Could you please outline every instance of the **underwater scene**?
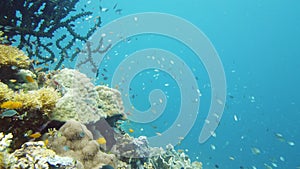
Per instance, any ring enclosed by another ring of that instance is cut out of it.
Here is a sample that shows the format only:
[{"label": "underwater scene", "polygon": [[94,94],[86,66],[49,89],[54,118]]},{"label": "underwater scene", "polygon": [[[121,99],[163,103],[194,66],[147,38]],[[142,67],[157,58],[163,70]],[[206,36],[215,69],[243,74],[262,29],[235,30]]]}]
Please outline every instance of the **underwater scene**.
[{"label": "underwater scene", "polygon": [[0,0],[0,169],[300,169],[300,92],[298,88],[300,84],[300,2],[295,0],[285,1],[275,0],[227,1],[173,0],[127,0]]}]

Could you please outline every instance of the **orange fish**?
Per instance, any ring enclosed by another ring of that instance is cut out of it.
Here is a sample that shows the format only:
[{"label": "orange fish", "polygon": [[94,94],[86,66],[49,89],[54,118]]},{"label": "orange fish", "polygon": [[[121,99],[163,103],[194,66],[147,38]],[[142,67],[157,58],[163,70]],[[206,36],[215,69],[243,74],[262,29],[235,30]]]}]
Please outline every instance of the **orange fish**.
[{"label": "orange fish", "polygon": [[41,137],[41,133],[40,132],[36,132],[28,136],[31,138],[37,139],[37,138]]},{"label": "orange fish", "polygon": [[25,77],[28,82],[33,83],[35,80],[34,81],[33,77],[27,75],[26,77]]}]

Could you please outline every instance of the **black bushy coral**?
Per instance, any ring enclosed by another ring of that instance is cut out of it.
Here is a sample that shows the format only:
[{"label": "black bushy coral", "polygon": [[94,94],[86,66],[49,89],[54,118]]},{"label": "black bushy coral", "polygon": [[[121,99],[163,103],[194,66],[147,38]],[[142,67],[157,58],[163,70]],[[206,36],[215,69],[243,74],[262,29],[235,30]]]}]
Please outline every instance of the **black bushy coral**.
[{"label": "black bushy coral", "polygon": [[[38,58],[40,62],[37,64],[54,63],[56,57],[57,59],[55,69],[61,68],[63,61],[67,58],[75,58],[81,50],[72,48],[76,40],[84,42],[87,40],[101,23],[100,17],[97,17],[93,27],[88,29],[88,32],[84,35],[76,33],[74,22],[79,19],[93,14],[91,12],[83,10],[79,13],[75,13],[75,7],[79,0],[46,0],[4,0],[0,2],[0,31],[3,31],[7,37],[6,43],[10,43],[15,40],[18,44],[18,48],[26,50],[30,58],[34,57]],[[69,33],[67,43],[60,43],[67,37],[64,35],[53,38],[53,36],[56,31],[62,29],[66,30]],[[53,52],[53,48],[60,50],[56,53]],[[55,39],[53,43],[48,41],[50,39]],[[47,55],[44,54],[46,51]]]}]

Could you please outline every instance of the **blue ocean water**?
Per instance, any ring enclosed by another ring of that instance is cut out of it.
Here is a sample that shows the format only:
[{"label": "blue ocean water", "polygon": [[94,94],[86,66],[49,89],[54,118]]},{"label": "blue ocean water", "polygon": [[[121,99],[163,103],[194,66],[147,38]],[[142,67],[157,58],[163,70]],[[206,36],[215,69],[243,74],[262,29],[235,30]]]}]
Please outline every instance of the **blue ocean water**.
[{"label": "blue ocean water", "polygon": [[[300,112],[298,87],[300,86],[299,72],[300,62],[299,58],[300,20],[300,2],[294,0],[288,1],[268,1],[256,0],[243,2],[231,0],[221,2],[213,0],[208,2],[196,0],[181,1],[177,0],[168,0],[162,1],[156,0],[148,1],[144,0],[116,1],[101,0],[99,1],[83,1],[78,4],[78,11],[85,5],[88,9],[101,16],[104,26],[119,18],[133,14],[147,12],[156,12],[170,14],[182,18],[191,23],[205,34],[216,50],[223,65],[226,81],[227,97],[224,101],[225,109],[217,129],[211,138],[205,142],[200,144],[198,139],[210,107],[212,96],[210,80],[206,68],[193,51],[188,46],[177,40],[166,36],[151,34],[142,34],[128,37],[110,49],[99,66],[100,76],[96,80],[96,84],[107,84],[113,87],[112,80],[115,71],[120,63],[134,52],[145,49],[156,48],[167,50],[179,56],[192,71],[202,95],[197,118],[186,136],[176,145],[175,149],[181,149],[187,153],[192,160],[198,160],[202,162],[204,167],[210,169],[216,168],[231,169],[238,168],[243,169],[270,168],[291,169],[300,167],[300,150],[299,146],[300,138],[299,132]],[[121,91],[123,97],[129,97],[132,105],[136,109],[144,111],[151,107],[148,97],[151,91],[155,89],[161,89],[167,97],[166,107],[159,118],[149,123],[142,123],[130,121],[131,112],[127,112],[129,119],[123,126],[124,130],[133,129],[132,135],[136,137],[143,135],[150,137],[158,136],[172,126],[179,113],[189,114],[191,112],[180,112],[181,95],[180,86],[168,72],[153,68],[138,72],[131,82],[129,91]],[[92,22],[83,21],[77,24],[84,30]],[[74,67],[74,63],[65,62],[65,67]],[[99,11],[99,6],[110,9],[107,11]],[[56,32],[58,36],[64,32]],[[164,27],[158,23],[157,27]],[[120,12],[114,11],[121,8]],[[157,24],[154,19],[152,24]],[[127,26],[121,29],[127,30]],[[111,9],[116,5],[116,9]]]},{"label": "blue ocean water", "polygon": [[[198,83],[202,93],[200,109],[195,123],[188,134],[176,148],[184,150],[194,160],[202,161],[205,168],[222,168],[226,169],[241,168],[299,168],[300,163],[299,134],[299,119],[300,115],[299,104],[300,97],[297,89],[300,84],[298,72],[300,65],[299,55],[300,23],[300,3],[296,1],[263,1],[259,0],[251,1],[199,1],[195,0],[183,1],[176,0],[170,1],[121,1],[117,5],[122,8],[122,16],[144,12],[158,12],[171,14],[185,19],[197,26],[210,40],[216,49],[222,62],[226,76],[227,88],[227,98],[224,113],[219,126],[216,131],[216,136],[201,144],[197,141],[209,107],[211,95],[209,84],[209,79],[204,67],[194,60],[195,56],[184,47],[179,45],[176,41],[170,42],[164,37],[156,37],[148,35],[141,35],[130,40],[132,46],[118,47],[128,54],[144,48],[156,47],[177,53],[191,68],[195,68],[194,73],[199,76]],[[146,124],[129,123],[130,128],[135,128],[135,136],[142,135],[153,136],[157,132],[164,132],[174,121],[179,110],[180,92],[174,81],[162,72],[163,77],[151,82],[153,72],[149,71],[148,73],[140,73],[131,84],[131,94],[136,96],[131,101],[135,107],[146,110],[149,106],[147,90],[141,90],[140,84],[144,82],[149,90],[159,87],[167,93],[169,101],[164,113],[157,121]],[[105,23],[119,17],[115,15],[104,18]],[[167,82],[171,84],[172,89],[162,86]],[[108,7],[113,3],[107,2]]]}]

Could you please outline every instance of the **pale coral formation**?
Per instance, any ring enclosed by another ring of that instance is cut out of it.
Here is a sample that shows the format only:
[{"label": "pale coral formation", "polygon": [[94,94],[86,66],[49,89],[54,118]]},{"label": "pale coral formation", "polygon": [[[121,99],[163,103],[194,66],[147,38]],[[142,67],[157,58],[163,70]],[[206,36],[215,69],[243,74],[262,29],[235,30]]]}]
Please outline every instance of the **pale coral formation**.
[{"label": "pale coral formation", "polygon": [[7,168],[9,169],[22,168],[29,168],[48,169],[55,168],[74,169],[72,168],[80,169],[84,169],[81,163],[69,157],[61,157],[57,155],[54,151],[49,149],[45,146],[43,141],[40,141],[36,142],[28,142],[24,143],[20,149],[18,149],[11,154],[10,154],[8,158],[9,164],[7,164]]},{"label": "pale coral formation", "polygon": [[0,83],[0,102],[7,101],[5,100],[10,100],[13,96],[14,93],[13,90],[12,90],[5,84],[1,82]]},{"label": "pale coral formation", "polygon": [[125,135],[120,135],[116,136],[116,143],[113,147],[111,151],[112,152],[120,157],[128,159],[135,158],[140,158],[140,159],[149,157],[150,153],[150,147],[149,147],[147,138],[145,136],[141,136],[137,138],[132,137],[127,134],[123,134]]},{"label": "pale coral formation", "polygon": [[119,92],[104,86],[99,86],[95,87],[90,81],[90,79],[83,74],[75,70],[69,69],[63,69],[58,73],[51,79],[53,88],[54,87],[63,94],[62,98],[57,101],[56,107],[51,116],[51,119],[62,121],[73,119],[85,124],[89,123],[93,123],[97,122],[101,118],[106,118],[118,114],[123,114],[123,106],[121,98]]},{"label": "pale coral formation", "polygon": [[4,134],[2,131],[0,134],[0,152],[4,152],[7,151],[12,141],[13,135],[11,133],[4,135]]},{"label": "pale coral formation", "polygon": [[55,105],[60,97],[60,94],[52,88],[50,87],[46,87],[38,90],[28,91],[20,91],[17,95],[16,93],[12,99],[14,101],[16,101],[21,102],[23,105],[23,109],[30,110],[38,110],[43,113],[49,115],[55,107]]},{"label": "pale coral formation", "polygon": [[118,90],[104,86],[96,86],[95,89],[97,91],[99,98],[99,99],[97,102],[99,107],[104,111],[107,116],[111,116],[110,117],[115,115],[120,114],[124,115],[124,110],[123,103],[122,99],[121,94]]},{"label": "pale coral formation", "polygon": [[48,146],[52,149],[58,154],[62,156],[66,156],[71,157],[79,161],[83,164],[86,169],[98,169],[104,165],[110,165],[114,167],[118,166],[119,161],[114,154],[109,154],[102,152],[99,148],[99,144],[93,138],[92,134],[86,127],[86,126],[80,123],[72,120],[66,122],[59,130],[59,134],[58,134],[53,137],[49,137],[49,142]]},{"label": "pale coral formation", "polygon": [[3,66],[15,66],[19,68],[28,68],[31,62],[30,61],[28,57],[22,51],[15,47],[6,45],[1,45],[0,43],[0,68]]},{"label": "pale coral formation", "polygon": [[6,168],[7,164],[7,157],[9,152],[9,148],[11,144],[13,137],[14,136],[10,133],[6,135],[3,135],[5,134],[1,132],[0,135],[0,169],[5,168]]},{"label": "pale coral formation", "polygon": [[183,152],[179,152],[175,151],[174,147],[170,144],[169,143],[166,147],[166,150],[164,150],[160,148],[153,148],[149,159],[149,163],[155,168],[167,169],[171,168],[175,168],[194,169],[202,169],[202,163],[200,162],[194,161],[196,162],[191,162],[191,161],[187,155]]}]

